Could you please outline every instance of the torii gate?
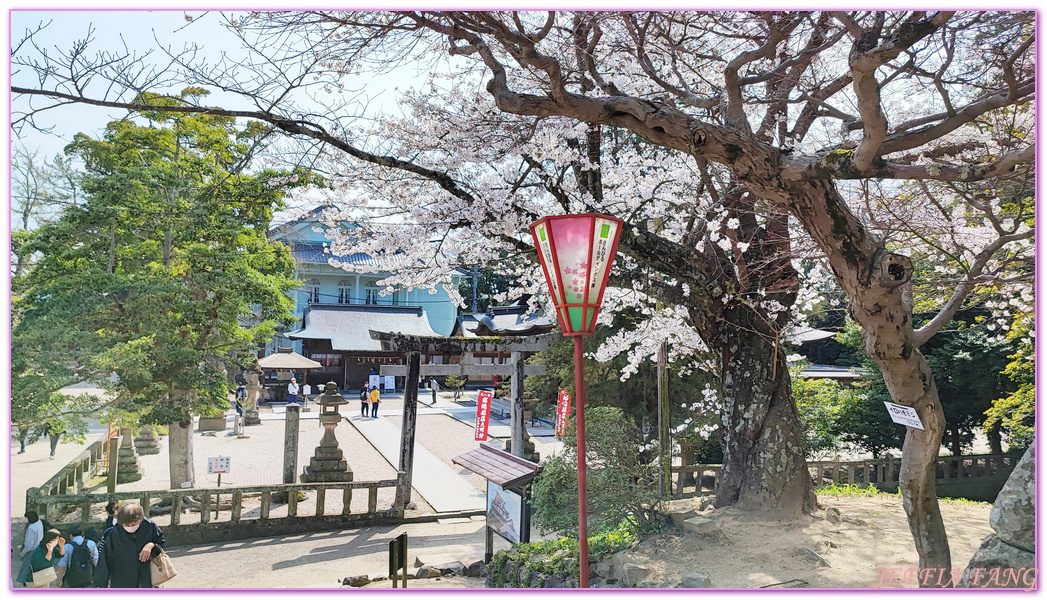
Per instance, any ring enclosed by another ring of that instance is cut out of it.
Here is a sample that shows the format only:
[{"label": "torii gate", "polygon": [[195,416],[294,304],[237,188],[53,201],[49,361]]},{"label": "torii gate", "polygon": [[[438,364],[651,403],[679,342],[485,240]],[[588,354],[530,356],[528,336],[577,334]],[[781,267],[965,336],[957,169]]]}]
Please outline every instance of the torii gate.
[{"label": "torii gate", "polygon": [[[522,457],[524,449],[523,430],[523,377],[530,375],[545,375],[545,365],[523,365],[524,354],[547,350],[556,333],[530,336],[480,337],[476,338],[454,337],[414,336],[370,330],[370,336],[381,343],[383,352],[398,352],[406,355],[406,365],[384,365],[380,367],[380,375],[406,376],[405,386],[401,445],[398,470],[406,474],[403,505],[407,505],[410,501],[417,414],[418,389],[421,375],[498,375],[511,377],[511,449],[513,455]],[[470,355],[477,352],[511,352],[511,364],[420,365],[421,352]]]}]

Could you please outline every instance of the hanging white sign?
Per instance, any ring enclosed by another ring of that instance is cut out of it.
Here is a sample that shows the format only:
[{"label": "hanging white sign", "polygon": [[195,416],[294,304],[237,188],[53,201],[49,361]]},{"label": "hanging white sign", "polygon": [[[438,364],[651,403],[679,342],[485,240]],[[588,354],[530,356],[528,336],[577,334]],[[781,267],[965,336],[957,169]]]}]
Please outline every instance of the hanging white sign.
[{"label": "hanging white sign", "polygon": [[888,410],[889,414],[894,422],[900,424],[922,430],[924,429],[916,410],[911,407],[901,405],[885,401],[884,403]]}]

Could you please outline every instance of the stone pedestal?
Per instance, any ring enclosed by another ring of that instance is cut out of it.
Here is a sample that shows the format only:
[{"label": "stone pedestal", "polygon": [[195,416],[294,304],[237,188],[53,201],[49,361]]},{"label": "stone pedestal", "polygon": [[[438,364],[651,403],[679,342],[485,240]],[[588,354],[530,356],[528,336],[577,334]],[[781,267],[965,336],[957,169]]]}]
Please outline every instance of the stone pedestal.
[{"label": "stone pedestal", "polygon": [[314,456],[300,477],[300,481],[305,483],[322,482],[353,481],[353,474],[346,461],[334,435],[334,429],[341,420],[341,415],[336,412],[332,414],[320,414],[319,420],[325,431],[319,446],[315,450]]},{"label": "stone pedestal", "polygon": [[200,417],[198,424],[197,431],[224,431],[227,427],[226,417],[224,415],[219,417]]},{"label": "stone pedestal", "polygon": [[135,448],[132,431],[126,428],[120,429],[121,441],[120,448],[118,454],[117,483],[127,483],[137,481],[143,478],[143,474],[140,469],[138,454]]},{"label": "stone pedestal", "polygon": [[247,396],[243,405],[244,413],[243,425],[260,425],[260,421],[258,409],[258,404],[259,392],[263,389],[259,382],[260,373],[258,372],[249,370],[244,374],[247,381],[246,388]]},{"label": "stone pedestal", "polygon": [[[538,463],[540,462],[540,453],[536,451],[536,445],[531,439],[530,435],[525,431],[523,435],[524,442],[523,447],[523,458],[531,462]],[[506,446],[505,450],[508,452],[512,452],[512,440],[506,440]]]},{"label": "stone pedestal", "polygon": [[152,429],[146,428],[142,428],[139,433],[138,437],[134,438],[134,445],[139,455],[152,455],[161,453],[161,438],[154,433]]}]

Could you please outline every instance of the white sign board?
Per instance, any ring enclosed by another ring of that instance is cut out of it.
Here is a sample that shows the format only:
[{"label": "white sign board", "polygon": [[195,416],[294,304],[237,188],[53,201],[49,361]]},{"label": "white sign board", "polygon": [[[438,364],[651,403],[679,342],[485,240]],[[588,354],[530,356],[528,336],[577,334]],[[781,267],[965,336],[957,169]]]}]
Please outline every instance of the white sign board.
[{"label": "white sign board", "polygon": [[383,383],[384,391],[390,393],[395,392],[395,376],[383,376]]},{"label": "white sign board", "polygon": [[370,388],[378,388],[380,384],[380,375],[376,374],[368,375],[368,384]]},{"label": "white sign board", "polygon": [[207,465],[207,474],[228,474],[230,471],[230,457],[218,456],[220,457],[209,457]]},{"label": "white sign board", "polygon": [[893,421],[896,423],[922,430],[924,429],[916,410],[911,407],[896,404],[889,402],[884,402]]},{"label": "white sign board", "polygon": [[522,497],[519,493],[509,490],[505,490],[488,479],[487,486],[487,525],[496,533],[508,541],[516,543],[521,541],[521,529],[523,522],[523,504]]}]

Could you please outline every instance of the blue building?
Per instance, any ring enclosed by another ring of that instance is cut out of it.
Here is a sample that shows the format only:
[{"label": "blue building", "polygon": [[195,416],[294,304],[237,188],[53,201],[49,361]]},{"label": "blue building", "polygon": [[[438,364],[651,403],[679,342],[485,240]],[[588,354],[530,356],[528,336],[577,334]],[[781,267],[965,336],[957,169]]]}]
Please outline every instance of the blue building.
[{"label": "blue building", "polygon": [[[321,381],[333,380],[344,390],[360,387],[370,370],[382,364],[400,364],[403,359],[398,355],[380,352],[375,343],[365,334],[369,330],[424,335],[450,336],[457,323],[457,306],[439,285],[434,295],[426,289],[394,289],[391,293],[381,294],[385,287],[377,282],[391,275],[390,271],[374,271],[380,265],[372,256],[361,253],[338,257],[324,248],[329,241],[318,218],[321,209],[317,208],[303,219],[273,227],[269,233],[270,241],[283,243],[290,247],[296,266],[294,277],[302,281],[302,286],[291,292],[296,304],[297,326],[277,336],[267,349],[267,353],[291,346],[298,352],[325,365],[325,369],[321,374],[309,376],[314,385]],[[356,227],[354,223],[342,223],[350,231]],[[459,277],[452,278],[457,286]]]}]

